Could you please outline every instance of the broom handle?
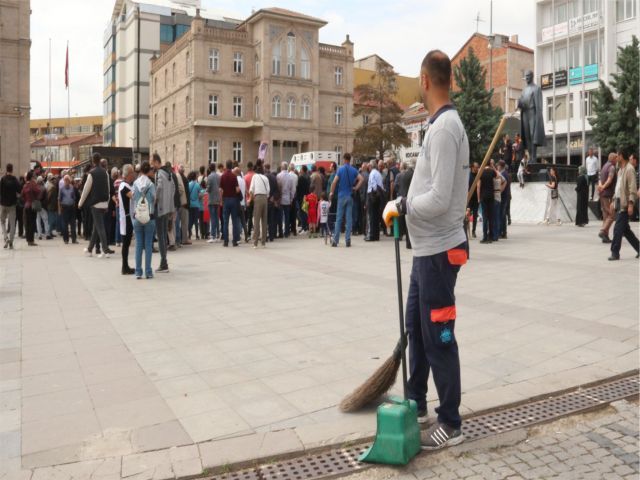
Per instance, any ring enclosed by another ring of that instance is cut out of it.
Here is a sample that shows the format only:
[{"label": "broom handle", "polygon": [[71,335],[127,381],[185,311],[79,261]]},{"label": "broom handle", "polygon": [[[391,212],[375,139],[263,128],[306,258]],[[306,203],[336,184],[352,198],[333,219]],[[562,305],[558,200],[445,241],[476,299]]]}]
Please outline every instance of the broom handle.
[{"label": "broom handle", "polygon": [[393,224],[395,251],[396,269],[398,296],[399,317],[400,331],[400,342],[402,343],[401,354],[401,362],[403,385],[403,390],[404,400],[408,400],[407,372],[405,348],[406,342],[402,287],[401,274],[400,251],[400,242],[399,221],[398,217],[394,217]]}]

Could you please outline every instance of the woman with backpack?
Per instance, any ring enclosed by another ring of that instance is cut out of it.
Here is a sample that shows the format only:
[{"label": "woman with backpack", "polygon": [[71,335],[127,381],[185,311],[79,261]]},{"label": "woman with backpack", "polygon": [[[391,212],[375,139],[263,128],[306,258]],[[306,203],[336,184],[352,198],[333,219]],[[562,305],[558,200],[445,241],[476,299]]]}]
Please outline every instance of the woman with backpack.
[{"label": "woman with backpack", "polygon": [[134,207],[133,216],[133,226],[136,240],[135,251],[135,271],[136,279],[142,279],[142,251],[145,250],[145,275],[147,279],[153,278],[152,259],[153,240],[155,231],[154,206],[156,193],[155,186],[151,179],[154,177],[154,172],[149,163],[150,162],[144,162],[141,167],[141,174],[135,181],[133,185],[133,203]]}]

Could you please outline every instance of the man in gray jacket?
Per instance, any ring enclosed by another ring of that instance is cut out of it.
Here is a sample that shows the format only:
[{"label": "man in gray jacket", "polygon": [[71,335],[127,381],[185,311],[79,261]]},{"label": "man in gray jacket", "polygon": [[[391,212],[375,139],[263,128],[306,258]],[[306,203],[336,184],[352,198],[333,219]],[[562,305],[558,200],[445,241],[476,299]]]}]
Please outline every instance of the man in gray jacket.
[{"label": "man in gray jacket", "polygon": [[467,262],[466,237],[463,229],[469,174],[469,148],[467,135],[457,112],[449,99],[451,76],[451,61],[445,54],[436,50],[428,53],[421,66],[420,83],[426,106],[431,115],[407,196],[389,202],[383,214],[386,225],[391,225],[393,216],[405,215],[414,253],[406,310],[406,318],[410,363],[410,377],[408,381],[408,396],[417,403],[419,420],[426,419],[426,407],[427,379],[431,370],[440,401],[437,422],[427,430],[422,445],[422,449],[433,450],[458,444],[463,441],[459,409],[461,398],[460,364],[455,332],[456,315],[455,288],[458,271]]},{"label": "man in gray jacket", "polygon": [[218,240],[219,210],[221,202],[220,191],[220,176],[216,171],[216,164],[212,163],[209,168],[210,173],[207,178],[207,185],[206,190],[208,194],[208,206],[210,218],[210,238],[208,239],[208,243],[213,243]]},{"label": "man in gray jacket", "polygon": [[170,172],[163,168],[160,156],[155,152],[152,157],[152,165],[155,171],[156,195],[156,233],[158,240],[158,244],[159,252],[161,257],[160,266],[156,271],[160,273],[168,273],[169,269],[167,259],[168,225],[171,215],[175,210],[174,198],[176,185]]}]

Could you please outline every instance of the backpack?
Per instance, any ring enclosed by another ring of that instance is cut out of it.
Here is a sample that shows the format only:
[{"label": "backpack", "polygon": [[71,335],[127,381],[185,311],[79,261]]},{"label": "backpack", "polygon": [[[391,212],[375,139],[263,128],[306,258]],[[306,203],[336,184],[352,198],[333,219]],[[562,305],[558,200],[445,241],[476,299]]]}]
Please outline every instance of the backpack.
[{"label": "backpack", "polygon": [[146,194],[148,190],[148,186],[142,193],[142,197],[138,202],[135,208],[135,220],[144,225],[148,223],[151,218],[150,213],[150,209],[146,198]]}]

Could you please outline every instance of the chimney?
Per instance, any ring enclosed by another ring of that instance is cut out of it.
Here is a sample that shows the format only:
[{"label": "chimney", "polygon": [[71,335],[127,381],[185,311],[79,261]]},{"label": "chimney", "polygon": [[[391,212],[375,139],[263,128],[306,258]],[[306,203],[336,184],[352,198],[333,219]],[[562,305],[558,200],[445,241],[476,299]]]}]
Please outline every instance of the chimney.
[{"label": "chimney", "polygon": [[515,35],[511,35],[510,40],[511,43],[518,44],[519,42],[519,38],[517,34]]}]

